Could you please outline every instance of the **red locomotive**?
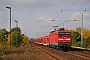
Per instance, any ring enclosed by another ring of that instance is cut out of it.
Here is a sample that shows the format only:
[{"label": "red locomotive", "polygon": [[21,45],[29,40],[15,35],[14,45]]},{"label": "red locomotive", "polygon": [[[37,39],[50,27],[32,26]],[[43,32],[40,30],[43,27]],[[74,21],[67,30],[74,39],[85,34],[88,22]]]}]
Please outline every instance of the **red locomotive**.
[{"label": "red locomotive", "polygon": [[[44,45],[55,48],[63,50],[67,50],[70,49],[71,45],[72,38],[71,31],[70,30],[66,30],[63,28],[61,28],[55,31],[50,32],[47,36],[40,38],[34,40],[34,43],[36,43]],[[40,43],[40,41],[41,41],[41,42]]]}]

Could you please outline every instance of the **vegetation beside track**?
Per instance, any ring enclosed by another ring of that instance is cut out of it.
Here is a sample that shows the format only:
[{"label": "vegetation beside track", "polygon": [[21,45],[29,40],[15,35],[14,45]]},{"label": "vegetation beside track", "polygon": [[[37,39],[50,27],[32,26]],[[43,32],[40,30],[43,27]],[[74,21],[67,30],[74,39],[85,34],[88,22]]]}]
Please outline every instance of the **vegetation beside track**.
[{"label": "vegetation beside track", "polygon": [[[80,28],[76,28],[76,30],[72,30],[72,45],[77,47],[81,47],[81,28],[79,27]],[[90,30],[87,29],[83,29],[83,43],[82,47],[85,48],[90,48]]]},{"label": "vegetation beside track", "polygon": [[40,50],[35,48],[35,46],[32,46],[32,43],[29,44],[27,44],[18,48],[8,49],[6,50],[2,49],[4,50],[0,50],[0,54],[1,52],[0,56],[0,60],[56,60],[51,57],[47,55],[47,54]]}]

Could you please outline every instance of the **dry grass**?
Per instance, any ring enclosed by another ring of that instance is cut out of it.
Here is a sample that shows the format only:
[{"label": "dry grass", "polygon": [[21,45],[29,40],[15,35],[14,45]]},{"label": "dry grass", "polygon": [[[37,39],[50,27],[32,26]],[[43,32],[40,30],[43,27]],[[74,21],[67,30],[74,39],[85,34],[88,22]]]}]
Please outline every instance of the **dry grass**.
[{"label": "dry grass", "polygon": [[29,45],[23,46],[19,48],[10,49],[4,50],[3,49],[1,53],[0,57],[1,55],[0,60],[56,60],[46,54],[39,50],[34,48],[34,47],[31,46],[31,44]]}]

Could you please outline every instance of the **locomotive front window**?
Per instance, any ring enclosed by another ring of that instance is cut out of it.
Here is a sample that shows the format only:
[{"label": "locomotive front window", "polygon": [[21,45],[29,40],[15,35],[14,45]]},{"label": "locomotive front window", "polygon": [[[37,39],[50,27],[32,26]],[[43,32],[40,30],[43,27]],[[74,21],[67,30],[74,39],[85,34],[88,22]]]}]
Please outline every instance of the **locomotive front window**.
[{"label": "locomotive front window", "polygon": [[57,35],[61,36],[64,36],[64,33],[60,33]]},{"label": "locomotive front window", "polygon": [[70,36],[70,33],[65,33],[65,36]]},{"label": "locomotive front window", "polygon": [[70,36],[70,33],[62,32],[64,33],[60,32],[59,33],[58,35],[61,36]]}]

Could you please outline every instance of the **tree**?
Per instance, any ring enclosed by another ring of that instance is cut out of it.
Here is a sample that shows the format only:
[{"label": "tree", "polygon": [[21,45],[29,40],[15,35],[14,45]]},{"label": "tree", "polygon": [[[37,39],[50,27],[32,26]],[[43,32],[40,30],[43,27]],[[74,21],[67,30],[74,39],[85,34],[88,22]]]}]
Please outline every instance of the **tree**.
[{"label": "tree", "polygon": [[86,29],[84,29],[83,32],[84,41],[83,42],[83,47],[86,48],[88,48],[86,47],[90,48],[90,30]]},{"label": "tree", "polygon": [[11,30],[13,30],[11,34],[11,45],[16,46],[20,46],[22,39],[20,30],[15,30],[14,32],[15,27],[14,29]]},{"label": "tree", "polygon": [[80,46],[80,42],[81,38],[80,40],[81,35],[77,32],[73,30],[72,31],[72,45],[76,46]]},{"label": "tree", "polygon": [[2,47],[6,46],[7,42],[6,37],[7,39],[8,31],[7,33],[6,29],[2,28],[4,29],[0,29],[0,46],[4,46]]},{"label": "tree", "polygon": [[[86,29],[83,29],[83,47],[85,48],[90,47],[90,30]],[[81,28],[80,27],[76,29],[76,33],[77,32],[81,34]]]},{"label": "tree", "polygon": [[79,26],[77,29],[76,27],[76,33],[77,31],[80,35],[81,33],[81,28]]},{"label": "tree", "polygon": [[17,27],[13,28],[10,32],[18,31],[21,35],[21,31],[19,27]]},{"label": "tree", "polygon": [[75,40],[77,42],[81,40],[80,38],[81,36],[79,33],[73,30],[72,33],[72,40]]},{"label": "tree", "polygon": [[22,39],[21,35],[21,31],[20,28],[16,28],[18,27],[14,28],[9,32],[10,34],[8,36],[8,43],[13,46],[20,46]]},{"label": "tree", "polygon": [[22,38],[23,38],[22,41],[23,43],[28,44],[30,40],[26,35],[23,35]]},{"label": "tree", "polygon": [[[6,29],[0,29],[0,48],[2,48],[6,47],[11,48],[13,46],[19,47],[20,46],[22,42],[26,44],[27,43],[29,43],[29,39],[26,35],[22,34],[21,35],[21,31],[20,28],[16,27],[17,28],[14,28],[9,32],[6,31]],[[23,39],[22,40],[22,38],[23,38]]]}]

